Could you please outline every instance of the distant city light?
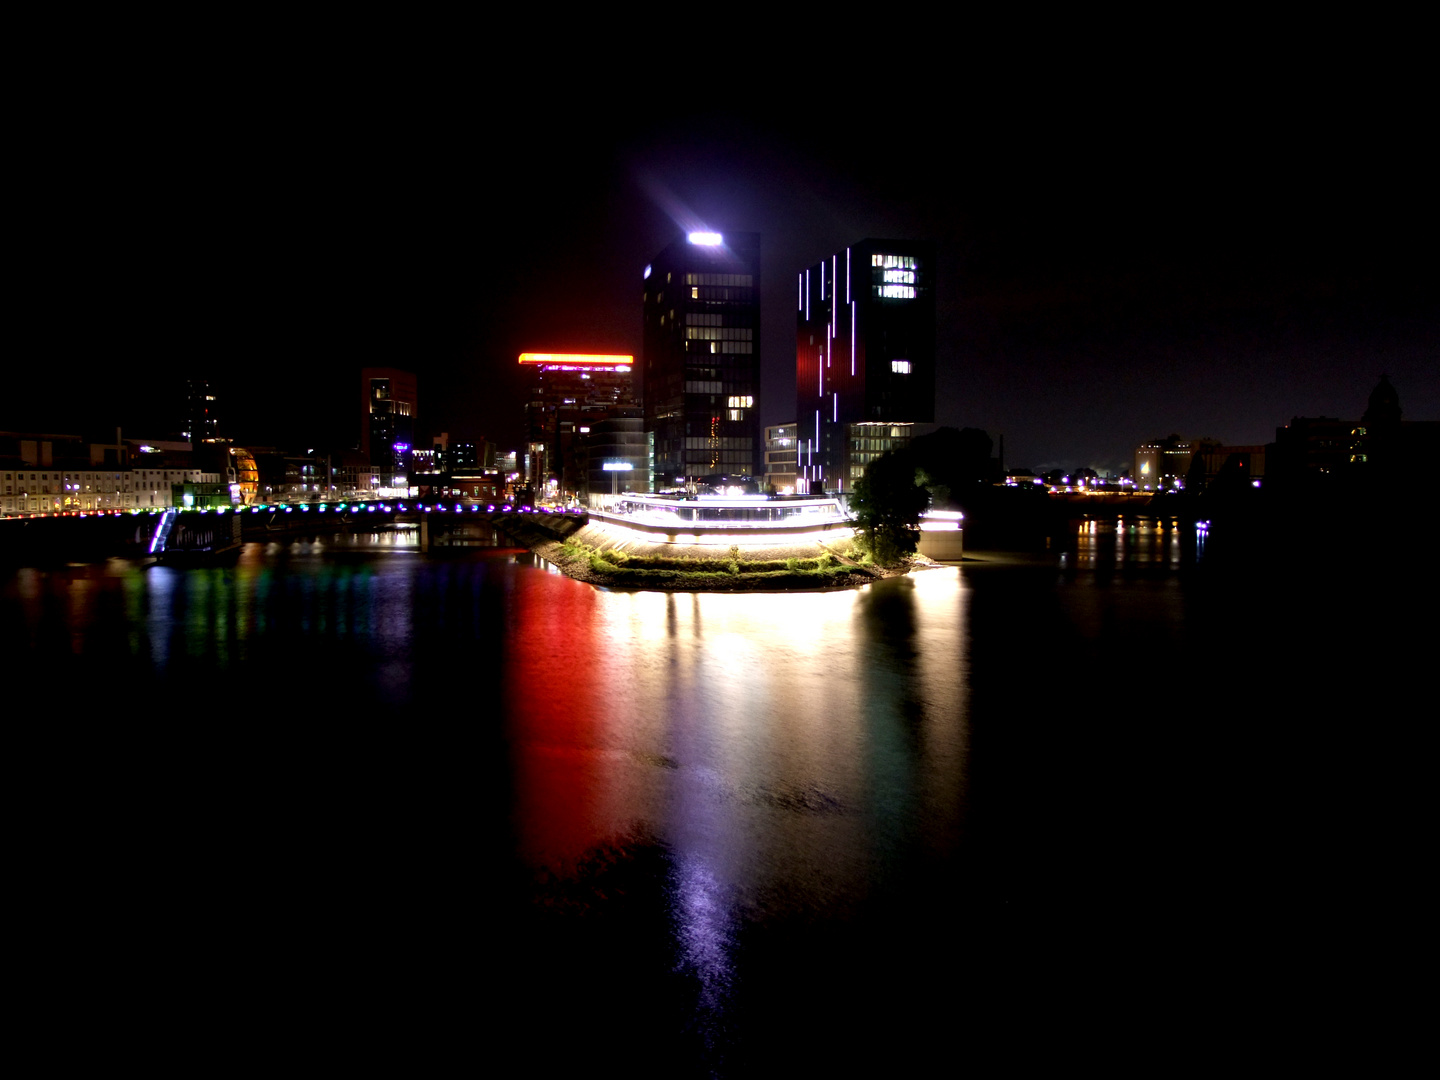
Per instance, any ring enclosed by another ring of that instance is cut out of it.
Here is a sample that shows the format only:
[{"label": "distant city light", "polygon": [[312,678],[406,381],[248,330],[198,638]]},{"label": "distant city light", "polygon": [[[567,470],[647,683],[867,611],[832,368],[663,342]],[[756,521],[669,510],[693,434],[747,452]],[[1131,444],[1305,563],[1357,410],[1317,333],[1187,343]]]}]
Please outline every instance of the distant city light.
[{"label": "distant city light", "polygon": [[693,244],[708,246],[717,246],[723,244],[723,238],[721,234],[710,232],[692,232],[688,234],[688,241]]},{"label": "distant city light", "polygon": [[602,465],[602,471],[630,471],[634,468],[633,464],[625,462],[604,462]]},{"label": "distant city light", "polygon": [[647,279],[651,276],[652,270],[652,265],[647,265],[644,269],[644,278]]}]

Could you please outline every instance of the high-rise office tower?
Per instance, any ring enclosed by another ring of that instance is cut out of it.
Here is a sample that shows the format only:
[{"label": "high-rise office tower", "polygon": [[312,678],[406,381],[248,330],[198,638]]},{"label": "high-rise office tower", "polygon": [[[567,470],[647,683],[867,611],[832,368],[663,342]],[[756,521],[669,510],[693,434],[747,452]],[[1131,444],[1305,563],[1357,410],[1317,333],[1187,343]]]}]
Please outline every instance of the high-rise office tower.
[{"label": "high-rise office tower", "polygon": [[409,453],[415,441],[415,423],[418,410],[417,380],[414,373],[390,368],[364,368],[362,372],[362,420],[360,450],[375,469],[385,477],[406,474]]},{"label": "high-rise office tower", "polygon": [[934,245],[926,242],[870,239],[854,244],[800,273],[798,282],[797,387],[798,454],[797,483],[798,490],[850,492],[871,460],[908,442],[914,424],[933,422],[935,390],[935,342]]},{"label": "high-rise office tower", "polygon": [[654,482],[657,490],[695,489],[753,477],[760,472],[759,436],[760,350],[760,236],[755,233],[696,233],[674,241],[644,271],[644,349],[642,368],[645,427],[654,437]]},{"label": "high-rise office tower", "polygon": [[637,404],[631,355],[522,353],[518,361],[533,373],[531,392],[526,405],[528,483],[537,499],[560,499],[567,502],[587,494],[589,436],[593,428],[623,410],[634,410]]},{"label": "high-rise office tower", "polygon": [[206,378],[186,378],[184,386],[184,401],[181,420],[181,438],[193,445],[216,440],[219,436],[216,396],[213,384]]}]

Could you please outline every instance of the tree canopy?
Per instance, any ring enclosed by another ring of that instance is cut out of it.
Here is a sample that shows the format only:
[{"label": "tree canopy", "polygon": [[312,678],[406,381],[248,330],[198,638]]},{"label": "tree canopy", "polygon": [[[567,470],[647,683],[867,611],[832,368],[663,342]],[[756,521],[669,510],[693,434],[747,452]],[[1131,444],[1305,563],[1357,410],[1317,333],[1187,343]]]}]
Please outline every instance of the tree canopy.
[{"label": "tree canopy", "polygon": [[903,449],[888,452],[870,463],[851,496],[850,507],[862,534],[862,541],[878,564],[895,565],[917,550],[919,518],[929,506],[961,506],[975,489],[988,488],[996,478],[999,464],[991,457],[992,441],[983,430],[943,427],[932,433],[915,439]]},{"label": "tree canopy", "polygon": [[919,540],[918,526],[920,517],[930,504],[931,496],[924,484],[925,478],[909,449],[887,452],[869,464],[864,475],[857,483],[850,500],[850,508],[863,535],[863,542],[876,562],[882,565],[895,565],[914,552]]}]

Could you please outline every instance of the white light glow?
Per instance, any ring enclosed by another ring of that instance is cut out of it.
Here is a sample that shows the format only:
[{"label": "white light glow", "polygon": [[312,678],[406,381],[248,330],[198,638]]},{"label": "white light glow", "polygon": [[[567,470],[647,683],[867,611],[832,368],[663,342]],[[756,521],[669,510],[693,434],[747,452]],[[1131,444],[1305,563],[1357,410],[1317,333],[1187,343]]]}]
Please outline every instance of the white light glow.
[{"label": "white light glow", "polygon": [[705,246],[717,246],[723,243],[723,238],[721,234],[712,232],[690,232],[687,238],[690,243]]}]

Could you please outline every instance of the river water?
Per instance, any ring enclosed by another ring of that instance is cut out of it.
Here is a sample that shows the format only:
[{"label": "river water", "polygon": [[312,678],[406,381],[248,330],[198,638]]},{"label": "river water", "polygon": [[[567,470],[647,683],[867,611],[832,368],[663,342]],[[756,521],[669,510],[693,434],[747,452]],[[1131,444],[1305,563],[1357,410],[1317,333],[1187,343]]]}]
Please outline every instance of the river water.
[{"label": "river water", "polygon": [[[188,1031],[327,1038],[353,1049],[404,1019],[415,1061],[461,1034],[481,1064],[508,1048],[541,1073],[617,1060],[639,1075],[730,1075],[827,1067],[849,1071],[873,1055],[904,1071],[1003,1051],[1018,1061],[1059,1049],[1127,1056],[1211,1030],[1209,1046],[1274,1034],[1276,1017],[1349,990],[1367,964],[1356,926],[1383,952],[1404,922],[1377,919],[1376,890],[1400,912],[1416,901],[1409,773],[1398,766],[1414,680],[1394,672],[1428,650],[1394,625],[1400,605],[1322,562],[1208,573],[1165,531],[1086,537],[1055,556],[987,556],[854,590],[796,594],[672,594],[594,590],[504,546],[426,557],[403,532],[247,546],[233,567],[180,569],[123,562],[4,572],[2,615],[8,715],[29,718],[16,760],[34,794],[24,899],[66,929],[35,979],[62,999],[83,971],[85,1002],[127,999],[141,971],[157,1012]],[[155,1032],[149,1023],[123,1026],[140,1045]]]}]

